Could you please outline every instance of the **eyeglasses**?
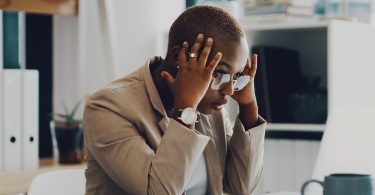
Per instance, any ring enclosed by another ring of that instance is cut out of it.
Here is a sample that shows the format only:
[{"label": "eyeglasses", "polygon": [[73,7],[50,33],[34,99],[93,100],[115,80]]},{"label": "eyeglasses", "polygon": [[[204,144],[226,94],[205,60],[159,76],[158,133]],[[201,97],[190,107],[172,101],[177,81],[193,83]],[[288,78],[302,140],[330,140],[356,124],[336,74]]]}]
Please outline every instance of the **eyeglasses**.
[{"label": "eyeglasses", "polygon": [[[230,74],[225,74],[218,72],[214,72],[213,76],[213,80],[211,84],[211,89],[216,90],[220,90],[224,88],[231,80],[231,76],[232,77]],[[244,75],[240,76],[241,72],[240,74],[235,74],[233,77],[233,80],[232,80],[234,88],[234,91],[239,91],[243,89],[248,83],[250,80],[250,76],[246,75]]]}]

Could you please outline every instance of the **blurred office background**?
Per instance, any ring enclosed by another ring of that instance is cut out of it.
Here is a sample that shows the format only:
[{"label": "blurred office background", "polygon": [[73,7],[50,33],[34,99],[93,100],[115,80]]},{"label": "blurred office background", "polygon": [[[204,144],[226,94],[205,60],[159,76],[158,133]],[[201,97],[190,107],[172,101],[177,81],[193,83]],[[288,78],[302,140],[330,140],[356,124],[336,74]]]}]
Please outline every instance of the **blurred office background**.
[{"label": "blurred office background", "polygon": [[[264,176],[256,194],[280,191],[298,191],[303,183],[312,177],[330,111],[334,106],[351,105],[370,105],[375,93],[364,88],[373,84],[370,78],[375,71],[370,65],[375,63],[371,53],[375,49],[374,32],[374,0],[250,0],[234,1],[148,0],[139,1],[69,0],[55,1],[33,0],[28,3],[18,0],[0,0],[2,11],[2,69],[38,70],[38,158],[43,159],[53,157],[53,140],[51,136],[50,113],[64,113],[67,107],[69,111],[80,101],[75,118],[80,121],[85,99],[93,92],[103,87],[111,81],[130,73],[143,65],[149,57],[166,55],[168,29],[176,17],[188,7],[197,4],[208,4],[222,7],[234,15],[244,28],[247,35],[251,53],[259,53],[259,67],[256,83],[260,112],[270,123],[266,134]],[[230,118],[234,119],[238,111],[234,102],[229,102]],[[347,74],[354,65],[358,69],[352,77]],[[346,91],[349,86],[352,93]],[[8,115],[2,111],[1,116]],[[281,78],[277,75],[288,75]],[[361,83],[362,87],[354,86]]]}]

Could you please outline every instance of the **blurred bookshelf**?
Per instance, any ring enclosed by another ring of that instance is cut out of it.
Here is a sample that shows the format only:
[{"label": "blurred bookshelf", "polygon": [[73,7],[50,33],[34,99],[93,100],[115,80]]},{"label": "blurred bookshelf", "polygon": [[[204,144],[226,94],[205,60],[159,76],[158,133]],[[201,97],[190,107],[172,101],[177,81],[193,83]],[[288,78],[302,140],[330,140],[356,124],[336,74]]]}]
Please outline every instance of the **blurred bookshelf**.
[{"label": "blurred bookshelf", "polygon": [[296,124],[290,123],[268,123],[267,126],[267,130],[270,131],[291,131],[310,132],[323,132],[325,128],[325,125],[323,124],[302,124],[294,123]]},{"label": "blurred bookshelf", "polygon": [[241,18],[240,21],[242,26],[247,32],[252,31],[256,31],[277,30],[306,30],[320,28],[326,28],[330,25],[330,21],[318,20],[312,20],[301,22],[287,22],[267,23],[260,23],[256,24],[248,23],[245,18]]},{"label": "blurred bookshelf", "polygon": [[[339,105],[348,105],[360,102],[368,103],[374,92],[365,89],[370,89],[370,83],[366,82],[367,78],[371,76],[369,73],[375,71],[373,55],[371,51],[375,51],[375,39],[373,35],[375,32],[375,28],[371,25],[362,23],[336,20],[318,21],[313,21],[302,23],[270,23],[255,25],[241,20],[241,24],[244,28],[247,35],[248,43],[250,48],[259,47],[284,48],[296,51],[298,52],[299,64],[302,76],[319,78],[319,87],[327,90],[325,94],[326,102],[325,119],[318,121],[311,121],[307,120],[301,121],[292,119],[283,121],[274,121],[266,116],[262,115],[268,120],[268,125],[267,130],[272,131],[282,131],[305,132],[316,133],[324,131],[326,121],[330,108]],[[261,77],[260,73],[259,66],[266,65],[260,63],[260,56],[258,56],[258,65],[257,77]],[[346,75],[355,75],[355,79],[347,79]],[[293,86],[299,84],[295,82],[290,82],[286,84]],[[274,108],[268,104],[269,110]],[[281,61],[279,66],[285,66]],[[261,91],[256,91],[257,96]],[[277,86],[273,88],[282,87],[283,86]],[[304,112],[298,112],[302,115]],[[265,79],[269,82],[269,78]]]}]

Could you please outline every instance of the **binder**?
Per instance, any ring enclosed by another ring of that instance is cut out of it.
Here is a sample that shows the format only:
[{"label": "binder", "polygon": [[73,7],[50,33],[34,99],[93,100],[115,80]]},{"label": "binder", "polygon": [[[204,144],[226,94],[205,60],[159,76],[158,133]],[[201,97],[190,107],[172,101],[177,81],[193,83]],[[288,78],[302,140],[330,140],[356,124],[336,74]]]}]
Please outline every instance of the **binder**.
[{"label": "binder", "polygon": [[22,170],[34,170],[38,168],[39,160],[38,146],[39,140],[38,132],[39,126],[39,107],[38,109],[39,101],[39,84],[38,80],[39,75],[37,70],[23,70],[22,73],[22,102],[22,117],[21,144],[22,148],[21,152],[22,164]]},{"label": "binder", "polygon": [[3,80],[3,121],[4,127],[3,142],[4,146],[3,151],[3,166],[4,170],[21,170],[21,134],[21,97],[21,71],[13,69],[4,69]]},{"label": "binder", "polygon": [[[3,86],[3,62],[3,40],[4,39],[0,38],[0,171],[4,170],[3,169],[3,131],[4,133],[3,127],[4,129],[3,122]],[[3,37],[3,25],[2,21],[3,21],[2,15],[2,11],[0,9],[0,37]]]},{"label": "binder", "polygon": [[3,169],[3,144],[3,135],[4,131],[3,120],[4,113],[3,115],[3,70],[1,64],[0,65],[0,171],[4,170]]}]

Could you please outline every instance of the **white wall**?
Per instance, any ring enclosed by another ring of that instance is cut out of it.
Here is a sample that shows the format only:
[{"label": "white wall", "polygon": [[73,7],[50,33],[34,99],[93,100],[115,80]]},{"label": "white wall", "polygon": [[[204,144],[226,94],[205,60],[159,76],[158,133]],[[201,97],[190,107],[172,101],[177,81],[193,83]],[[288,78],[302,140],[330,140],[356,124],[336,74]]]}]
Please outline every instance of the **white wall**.
[{"label": "white wall", "polygon": [[111,39],[115,68],[115,76],[120,77],[136,69],[144,64],[147,58],[157,55],[166,55],[161,52],[163,33],[167,31],[174,20],[184,9],[185,3],[181,0],[176,0],[172,1],[162,0],[157,1],[153,0],[145,0],[141,1],[108,1],[107,14],[108,12],[110,29]]},{"label": "white wall", "polygon": [[81,98],[79,91],[79,87],[75,84],[79,83],[78,64],[78,19],[75,17],[67,17],[55,16],[53,20],[53,108],[54,112],[60,112],[64,111],[62,103],[64,100],[68,106],[71,107]]},{"label": "white wall", "polygon": [[264,194],[270,192],[291,191],[298,192],[304,182],[312,178],[313,169],[315,164],[320,146],[320,141],[297,140],[277,139],[268,139],[265,141],[264,164],[263,177],[254,195]]},{"label": "white wall", "polygon": [[72,108],[79,99],[85,99],[85,96],[101,88],[110,81],[123,76],[133,71],[143,65],[148,58],[157,55],[164,56],[164,37],[173,21],[184,9],[185,1],[181,0],[170,1],[166,0],[123,1],[119,0],[105,1],[99,0],[80,0],[80,12],[78,17],[54,16],[54,58],[53,71],[54,77],[53,92],[54,112],[63,112],[62,102],[65,101],[68,107]]}]

